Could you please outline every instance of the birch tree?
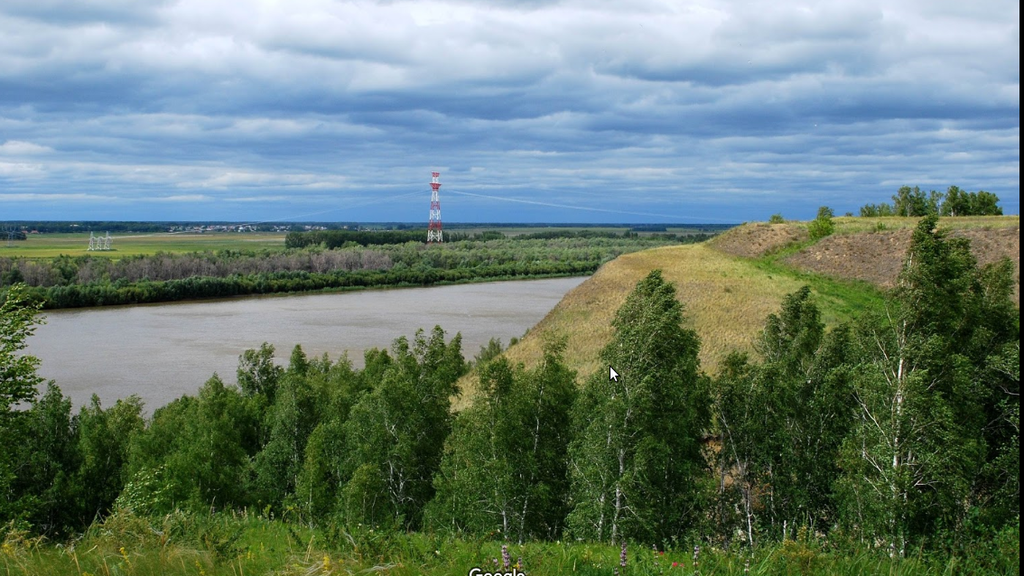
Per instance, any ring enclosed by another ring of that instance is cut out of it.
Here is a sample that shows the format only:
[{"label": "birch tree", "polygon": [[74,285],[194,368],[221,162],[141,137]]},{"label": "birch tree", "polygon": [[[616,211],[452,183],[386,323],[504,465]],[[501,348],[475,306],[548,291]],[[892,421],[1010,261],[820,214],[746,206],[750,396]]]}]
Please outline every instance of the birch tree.
[{"label": "birch tree", "polygon": [[420,331],[411,347],[404,336],[395,341],[392,350],[394,359],[373,389],[365,394],[353,408],[344,429],[346,447],[349,457],[346,476],[350,478],[342,490],[342,509],[347,520],[373,525],[418,528],[424,505],[434,496],[432,480],[440,462],[444,441],[451,429],[450,399],[458,392],[456,382],[466,368],[461,352],[461,336],[457,335],[446,345],[444,331],[436,326],[428,338]]},{"label": "birch tree", "polygon": [[[842,365],[846,362],[850,331],[842,326],[825,335],[819,311],[812,301],[809,288],[804,287],[785,298],[780,313],[770,315],[755,345],[763,361],[752,365],[744,355],[734,354],[728,357],[716,382],[715,406],[721,446],[718,456],[720,492],[725,502],[731,500],[727,487],[736,495],[741,517],[739,522],[747,544],[754,545],[756,531],[775,541],[785,537],[785,532],[805,525],[824,530],[836,520],[831,491],[838,472],[836,461],[840,445],[850,426],[848,379]],[[726,511],[719,511],[728,524]]]},{"label": "birch tree", "polygon": [[1006,303],[1007,291],[988,289],[1006,282],[986,280],[986,273],[979,270],[966,240],[949,238],[937,226],[937,218],[929,215],[918,224],[898,285],[887,300],[883,316],[863,322],[859,338],[862,360],[854,375],[856,424],[843,449],[844,478],[840,486],[845,498],[847,524],[866,535],[873,535],[899,556],[912,540],[943,528],[956,531],[977,499],[975,483],[987,459],[986,405],[992,395],[981,375],[989,356],[1001,350],[1008,338],[1019,341],[1019,319],[1014,323]]},{"label": "birch tree", "polygon": [[441,468],[434,482],[438,494],[430,506],[431,523],[437,528],[478,534],[499,533],[507,540],[521,542],[531,538],[559,538],[566,511],[565,502],[567,487],[566,454],[569,436],[568,423],[570,409],[575,395],[575,373],[565,367],[561,356],[564,342],[546,343],[544,361],[537,368],[529,370],[511,364],[503,357],[490,361],[480,373],[480,387],[482,394],[472,407],[461,413],[447,442]]},{"label": "birch tree", "polygon": [[621,542],[627,540],[654,542],[682,534],[695,525],[707,471],[701,440],[709,425],[709,395],[706,379],[699,371],[699,340],[695,332],[682,327],[682,305],[676,300],[674,287],[656,270],[640,281],[614,317],[615,336],[601,353],[602,360],[620,375],[611,380],[607,367],[588,379],[574,410],[574,426],[578,434],[570,448],[571,497],[568,524],[573,536],[590,540]]}]

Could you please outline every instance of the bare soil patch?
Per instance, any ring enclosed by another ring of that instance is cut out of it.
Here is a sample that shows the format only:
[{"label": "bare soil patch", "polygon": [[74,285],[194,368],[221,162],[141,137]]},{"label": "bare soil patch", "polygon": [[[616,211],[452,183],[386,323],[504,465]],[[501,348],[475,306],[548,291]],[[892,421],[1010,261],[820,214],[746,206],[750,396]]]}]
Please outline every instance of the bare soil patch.
[{"label": "bare soil patch", "polygon": [[[841,278],[862,280],[884,287],[891,287],[897,278],[910,245],[912,229],[835,235],[826,238],[786,258],[785,262],[798,268]],[[980,265],[996,262],[1004,258],[1010,258],[1014,265],[1015,291],[1014,299],[1019,306],[1019,226],[1009,228],[986,229],[982,228],[952,230],[950,236],[966,238],[971,241],[972,250]]]},{"label": "bare soil patch", "polygon": [[731,255],[752,258],[760,257],[799,242],[806,241],[809,237],[805,224],[793,222],[776,224],[762,223],[749,223],[729,230],[713,239],[709,243],[713,248]]}]

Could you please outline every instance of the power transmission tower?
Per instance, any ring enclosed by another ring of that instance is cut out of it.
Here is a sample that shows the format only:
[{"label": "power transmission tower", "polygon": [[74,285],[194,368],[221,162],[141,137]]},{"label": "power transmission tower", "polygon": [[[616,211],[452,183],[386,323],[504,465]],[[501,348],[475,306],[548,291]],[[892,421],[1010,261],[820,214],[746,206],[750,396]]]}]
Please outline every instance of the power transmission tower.
[{"label": "power transmission tower", "polygon": [[429,221],[427,239],[428,243],[438,242],[439,243],[443,242],[441,215],[439,196],[439,189],[441,185],[439,181],[440,172],[432,172],[431,189],[432,187]]},{"label": "power transmission tower", "polygon": [[108,231],[105,237],[96,237],[93,232],[90,232],[90,237],[87,251],[107,251],[112,250],[112,242],[113,240]]}]

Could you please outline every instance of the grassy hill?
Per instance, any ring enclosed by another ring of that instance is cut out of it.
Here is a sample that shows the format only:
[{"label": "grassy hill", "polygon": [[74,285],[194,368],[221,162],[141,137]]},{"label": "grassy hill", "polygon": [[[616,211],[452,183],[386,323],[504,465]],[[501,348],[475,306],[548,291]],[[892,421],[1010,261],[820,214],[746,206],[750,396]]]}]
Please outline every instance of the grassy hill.
[{"label": "grassy hill", "polygon": [[[827,326],[851,319],[866,308],[881,305],[883,289],[896,277],[906,252],[916,218],[836,218],[836,234],[814,243],[809,240],[806,221],[778,224],[750,223],[734,228],[705,244],[664,247],[625,255],[603,265],[592,277],[567,294],[560,303],[517,344],[504,353],[510,360],[531,366],[541,359],[543,343],[550,338],[567,338],[566,359],[582,378],[604,368],[597,357],[602,347],[611,339],[611,318],[637,282],[653,269],[661,268],[666,279],[675,283],[687,322],[702,338],[701,362],[704,370],[713,375],[724,357],[732,351],[754,352],[753,344],[768,315],[778,310],[783,297],[805,284],[810,286]],[[944,218],[939,224],[970,240],[980,262],[987,263],[1009,256],[1016,264],[1019,294],[1019,217]],[[462,381],[464,393],[459,406],[467,405],[477,384],[472,373]]]}]

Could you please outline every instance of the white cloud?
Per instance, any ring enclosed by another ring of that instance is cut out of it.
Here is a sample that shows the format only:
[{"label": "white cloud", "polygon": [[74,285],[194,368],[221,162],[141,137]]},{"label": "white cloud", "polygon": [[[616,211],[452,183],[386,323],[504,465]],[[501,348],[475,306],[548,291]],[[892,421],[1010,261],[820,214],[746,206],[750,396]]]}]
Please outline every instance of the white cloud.
[{"label": "white cloud", "polygon": [[13,140],[9,140],[0,145],[0,155],[5,156],[26,156],[52,153],[53,149],[49,147],[36,144],[31,142]]},{"label": "white cloud", "polygon": [[0,202],[39,202],[49,204],[57,202],[108,202],[114,199],[110,197],[92,194],[32,193],[0,193]]},{"label": "white cloud", "polygon": [[41,177],[45,171],[43,166],[39,164],[34,164],[14,162],[6,162],[0,161],[0,177],[11,178],[24,178],[35,179]]},{"label": "white cloud", "polygon": [[149,198],[145,200],[150,202],[167,203],[179,203],[208,202],[214,199],[210,196],[195,194],[191,194],[189,195],[179,195]]},{"label": "white cloud", "polygon": [[210,208],[282,204],[323,191],[416,191],[430,167],[451,166],[452,185],[465,190],[507,190],[548,201],[554,192],[585,201],[589,194],[621,194],[615,202],[651,205],[680,202],[679,190],[693,191],[687,198],[720,198],[722,209],[757,211],[762,204],[730,204],[732,197],[757,197],[759,202],[802,202],[817,195],[847,198],[882,192],[893,182],[917,184],[925,179],[1019,195],[1019,3],[1008,0],[969,4],[947,0],[741,2],[725,0],[612,2],[591,0],[478,2],[426,0],[393,2],[309,0],[255,3],[197,0],[139,4],[120,0],[12,0],[0,8],[0,191],[47,196],[47,190],[116,194],[118,198],[163,203],[160,215],[200,198]]}]

